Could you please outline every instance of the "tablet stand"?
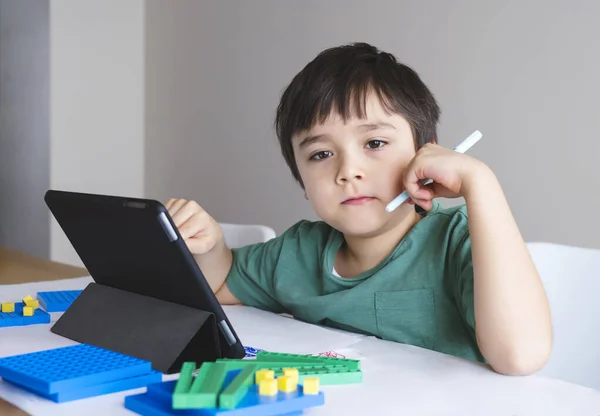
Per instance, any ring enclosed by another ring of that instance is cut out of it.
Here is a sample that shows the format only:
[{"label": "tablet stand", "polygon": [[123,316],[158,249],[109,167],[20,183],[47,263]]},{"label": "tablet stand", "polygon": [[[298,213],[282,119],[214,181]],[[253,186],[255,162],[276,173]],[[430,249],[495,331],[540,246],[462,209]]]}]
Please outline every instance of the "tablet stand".
[{"label": "tablet stand", "polygon": [[150,361],[154,369],[169,374],[180,372],[182,362],[191,361],[198,363],[215,360],[220,357],[219,339],[215,316],[209,312],[91,282],[61,317],[51,329],[52,332],[78,342],[95,346]]}]

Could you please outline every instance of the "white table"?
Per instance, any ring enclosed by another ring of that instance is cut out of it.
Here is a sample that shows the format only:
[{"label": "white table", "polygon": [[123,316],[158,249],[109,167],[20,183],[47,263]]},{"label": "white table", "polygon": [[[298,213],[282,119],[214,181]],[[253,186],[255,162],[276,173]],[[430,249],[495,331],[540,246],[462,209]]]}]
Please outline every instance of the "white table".
[{"label": "white table", "polygon": [[[600,416],[600,391],[569,383],[537,376],[513,377],[499,375],[484,366],[461,359],[419,348],[336,331],[331,331],[286,318],[243,307],[225,307],[244,344],[257,346],[270,330],[276,334],[271,345],[279,338],[282,351],[296,352],[289,349],[321,348],[324,344],[362,358],[363,384],[323,387],[326,405],[305,411],[306,415],[488,415],[557,415]],[[55,404],[0,382],[0,397],[22,408],[33,415],[132,415],[123,406],[123,396],[145,391],[141,389],[62,404]],[[69,345],[74,342],[51,333],[48,326],[36,326],[0,329],[0,356],[4,356]],[[6,286],[0,286],[1,298],[20,297],[37,291],[83,289],[90,279],[83,278],[58,281]],[[267,332],[260,333],[246,320],[249,315],[254,316],[251,324]]]}]

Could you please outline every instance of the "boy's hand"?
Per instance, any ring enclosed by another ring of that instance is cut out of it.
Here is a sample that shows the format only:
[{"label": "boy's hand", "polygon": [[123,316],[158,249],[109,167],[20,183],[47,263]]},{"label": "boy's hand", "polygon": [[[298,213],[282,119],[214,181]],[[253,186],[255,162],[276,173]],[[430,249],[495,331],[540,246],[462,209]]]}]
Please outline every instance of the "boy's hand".
[{"label": "boy's hand", "polygon": [[169,213],[192,254],[201,256],[207,253],[220,244],[224,244],[223,234],[220,226],[199,204],[194,201],[188,201],[184,199],[169,199],[165,205]]},{"label": "boy's hand", "polygon": [[[415,203],[427,211],[432,208],[432,199],[439,197],[449,198],[466,197],[477,179],[488,176],[489,168],[481,162],[471,157],[435,144],[426,144],[418,151],[416,155],[406,168],[403,177],[403,184],[412,199],[408,201],[411,205]],[[422,184],[427,179],[432,179],[433,183],[426,185]]]}]

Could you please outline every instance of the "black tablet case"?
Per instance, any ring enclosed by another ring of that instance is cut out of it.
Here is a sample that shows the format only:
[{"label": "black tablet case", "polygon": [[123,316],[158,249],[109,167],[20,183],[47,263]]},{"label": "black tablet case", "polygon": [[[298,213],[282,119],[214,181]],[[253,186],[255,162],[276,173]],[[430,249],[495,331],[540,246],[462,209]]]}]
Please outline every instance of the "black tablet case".
[{"label": "black tablet case", "polygon": [[199,363],[220,358],[219,340],[215,318],[212,313],[91,282],[67,310],[51,328],[52,332],[78,342],[95,346],[146,360],[152,363],[153,368],[166,374],[176,373],[180,371],[182,363],[188,361]]}]

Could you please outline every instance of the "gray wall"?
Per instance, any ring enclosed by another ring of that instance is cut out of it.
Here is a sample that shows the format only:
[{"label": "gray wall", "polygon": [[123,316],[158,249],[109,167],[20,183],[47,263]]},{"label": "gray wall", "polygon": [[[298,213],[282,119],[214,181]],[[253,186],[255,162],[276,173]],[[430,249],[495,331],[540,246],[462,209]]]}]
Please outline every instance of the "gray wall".
[{"label": "gray wall", "polygon": [[49,12],[48,1],[28,0],[13,1],[9,0],[0,0],[0,246],[9,246],[36,256],[49,257],[49,217],[42,198],[49,185]]},{"label": "gray wall", "polygon": [[218,221],[268,224],[280,232],[301,218],[316,218],[281,158],[272,125],[279,94],[292,77],[323,48],[353,41],[368,41],[397,55],[400,60],[414,67],[437,95],[443,110],[440,143],[450,148],[478,128],[485,136],[469,153],[490,165],[500,180],[526,240],[541,240],[581,246],[600,247],[599,222],[596,212],[600,211],[600,176],[596,167],[600,153],[597,123],[600,63],[598,50],[600,2],[492,1],[388,1],[215,2],[149,0],[147,7],[146,58],[146,195],[157,198],[182,197],[198,200]]},{"label": "gray wall", "polygon": [[[53,189],[137,197],[144,196],[144,74],[145,0],[52,0],[50,10],[51,56],[50,71],[52,91],[50,104],[52,109],[50,135],[51,151],[50,184]],[[76,265],[83,265],[77,254],[56,221],[52,218],[50,232],[50,259]]]}]

